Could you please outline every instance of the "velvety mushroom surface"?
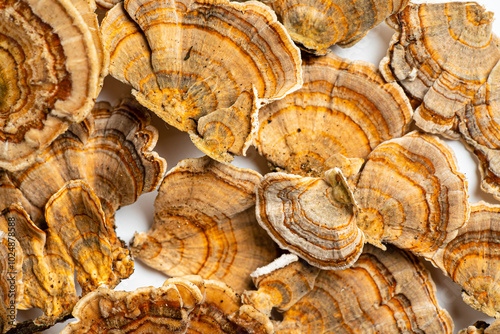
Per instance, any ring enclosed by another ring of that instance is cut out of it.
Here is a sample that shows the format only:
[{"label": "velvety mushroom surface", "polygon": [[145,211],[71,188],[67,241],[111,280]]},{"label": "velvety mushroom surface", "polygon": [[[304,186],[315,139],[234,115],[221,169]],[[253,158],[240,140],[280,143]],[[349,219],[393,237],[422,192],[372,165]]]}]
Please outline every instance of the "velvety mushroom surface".
[{"label": "velvety mushroom surface", "polygon": [[454,153],[443,141],[434,136],[417,132],[413,132],[402,137],[387,141],[377,147],[369,156],[359,175],[354,191],[354,197],[359,205],[357,224],[364,232],[368,242],[380,247],[386,242],[394,244],[400,248],[409,250],[428,259],[432,258],[437,250],[455,237],[459,228],[466,224],[470,214],[468,199],[467,183],[463,174],[458,171]]},{"label": "velvety mushroom surface", "polygon": [[[268,160],[273,169],[305,176],[321,177],[326,170],[344,165],[360,165],[360,161],[343,162],[341,157],[365,159],[374,148],[385,140],[402,136],[408,129],[412,114],[412,109],[402,89],[394,83],[386,83],[376,68],[371,64],[360,61],[348,61],[332,54],[322,57],[303,57],[303,70],[304,84],[302,88],[281,99],[261,108],[259,112],[259,125],[256,136],[256,146],[261,154]],[[346,174],[354,174],[358,171],[353,167],[353,172]]]},{"label": "velvety mushroom surface", "polygon": [[366,35],[369,30],[382,22],[389,16],[402,10],[410,0],[363,0],[359,1],[349,0],[335,0],[331,1],[321,0],[281,0],[269,1],[264,1],[273,8],[295,42],[308,51],[318,54],[325,54],[330,46],[336,44],[343,47],[348,47],[353,45]]},{"label": "velvety mushroom surface", "polygon": [[35,160],[36,156],[43,150],[72,123],[82,121],[90,112],[97,96],[99,75],[102,68],[92,36],[88,26],[74,5],[68,0],[7,0],[0,3],[0,167],[12,170],[18,170],[26,167]]},{"label": "velvety mushroom surface", "polygon": [[108,11],[101,28],[104,38],[104,45],[110,52],[110,73],[119,80],[129,84],[134,88],[133,93],[139,102],[153,111],[168,123],[183,131],[188,132],[196,146],[206,154],[219,161],[231,161],[234,154],[243,155],[251,142],[257,110],[261,103],[279,98],[301,86],[302,82],[299,51],[273,13],[268,7],[256,2],[242,4],[220,0],[185,0],[180,2],[128,0]]},{"label": "velvety mushroom surface", "polygon": [[343,269],[353,264],[362,252],[365,239],[363,233],[356,224],[356,204],[345,179],[338,168],[325,173],[325,178],[318,178],[304,177],[282,173],[269,173],[263,177],[257,189],[257,197],[256,212],[258,222],[279,245],[304,259],[313,265],[323,269]]},{"label": "velvety mushroom surface", "polygon": [[498,273],[500,269],[500,261],[498,257],[500,250],[500,206],[482,202],[472,205],[470,218],[466,226],[458,230],[458,235],[436,254],[434,262],[462,288],[462,296],[465,302],[474,308],[496,318],[500,318],[500,282],[498,278]]},{"label": "velvety mushroom surface", "polygon": [[452,138],[462,138],[479,159],[482,178],[482,188],[500,199],[500,179],[499,150],[500,146],[498,102],[500,91],[498,82],[500,81],[500,40],[492,32],[493,13],[487,11],[481,6],[472,2],[454,2],[443,4],[410,4],[407,8],[392,19],[391,24],[397,31],[393,37],[387,55],[380,64],[382,73],[388,81],[398,81],[419,106],[415,111],[414,119],[417,125],[427,132],[439,133]]},{"label": "velvety mushroom surface", "polygon": [[[308,268],[306,262],[298,263],[292,259],[288,260],[279,259],[261,272],[257,272],[252,275],[263,279],[256,279],[258,290],[252,294],[257,296],[254,300],[267,300],[273,306],[287,305],[288,309],[283,314],[283,320],[275,323],[276,333],[298,334],[303,333],[405,333],[409,332],[442,333],[453,333],[453,323],[447,312],[438,306],[436,294],[436,290],[429,273],[416,257],[390,246],[386,252],[369,245],[366,245],[363,253],[355,264],[348,269],[328,271],[322,270],[318,273]],[[286,302],[299,296],[304,295],[290,307]]]},{"label": "velvety mushroom surface", "polygon": [[160,187],[155,203],[155,220],[149,232],[136,234],[131,246],[132,254],[147,264],[171,276],[195,274],[207,279],[216,279],[226,283],[239,292],[250,287],[251,281],[249,274],[258,267],[270,262],[277,255],[277,247],[255,220],[255,188],[261,176],[257,172],[220,163],[207,157],[196,159],[187,159],[182,161],[167,174]]},{"label": "velvety mushroom surface", "polygon": [[273,326],[268,318],[248,305],[242,305],[237,294],[228,286],[221,282],[209,280],[203,280],[198,276],[184,276],[186,277],[168,279],[161,287],[157,288],[150,287],[140,288],[133,292],[117,291],[101,288],[89,294],[80,300],[72,313],[79,321],[75,323],[70,323],[62,332],[63,334],[78,333],[114,333],[118,331],[122,333],[220,333],[244,333],[269,334],[273,332]]}]

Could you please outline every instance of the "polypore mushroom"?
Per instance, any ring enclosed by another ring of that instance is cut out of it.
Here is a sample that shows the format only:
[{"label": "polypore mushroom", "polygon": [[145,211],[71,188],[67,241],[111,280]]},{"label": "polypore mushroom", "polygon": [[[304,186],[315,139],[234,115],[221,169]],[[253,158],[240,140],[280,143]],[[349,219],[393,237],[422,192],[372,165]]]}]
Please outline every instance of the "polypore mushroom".
[{"label": "polypore mushroom", "polygon": [[389,139],[402,136],[407,132],[412,114],[412,109],[402,89],[394,83],[386,83],[374,66],[363,61],[350,61],[331,54],[323,57],[304,57],[303,62],[304,87],[279,100],[262,107],[259,112],[259,125],[256,135],[256,146],[261,154],[268,160],[273,169],[305,176],[321,177],[326,170],[344,165],[352,165],[353,171],[346,174],[356,174],[361,163],[376,146]]},{"label": "polypore mushroom", "polygon": [[196,146],[206,154],[219,161],[231,162],[233,154],[244,155],[253,138],[257,109],[263,102],[280,98],[302,85],[299,51],[273,13],[267,6],[254,2],[242,4],[228,1],[184,0],[178,3],[162,1],[158,2],[149,2],[141,0],[127,0],[108,11],[101,28],[104,38],[104,45],[111,53],[110,72],[115,78],[132,86],[133,93],[139,102],[154,112],[168,123],[189,134]]},{"label": "polypore mushroom", "polygon": [[413,132],[402,137],[386,141],[370,153],[365,164],[360,172],[354,191],[354,196],[359,206],[357,217],[357,224],[364,232],[368,242],[380,247],[387,242],[425,257],[431,259],[436,251],[456,236],[458,229],[466,223],[470,214],[467,185],[464,175],[458,171],[453,151],[442,141],[435,136]]},{"label": "polypore mushroom", "polygon": [[279,245],[304,259],[311,264],[320,268],[328,270],[345,268],[353,264],[362,252],[365,239],[363,233],[356,224],[356,205],[349,187],[340,170],[334,169],[325,173],[325,178],[318,178],[304,177],[282,173],[271,173],[264,176],[257,189],[257,196],[256,213],[258,222]]},{"label": "polypore mushroom", "polygon": [[131,246],[132,254],[146,263],[170,276],[197,274],[206,279],[216,279],[226,283],[239,292],[251,285],[249,274],[258,267],[270,262],[277,254],[276,246],[257,222],[255,216],[255,188],[261,176],[257,172],[217,162],[207,157],[202,158],[183,160],[167,174],[162,183],[155,204],[155,220],[149,232],[136,234]]},{"label": "polypore mushroom", "polygon": [[44,149],[73,122],[80,122],[90,113],[97,95],[100,66],[95,45],[88,27],[73,4],[67,0],[7,0],[0,4],[0,116],[0,167],[10,170],[17,170],[28,167]]},{"label": "polypore mushroom", "polygon": [[169,279],[159,288],[148,287],[140,288],[133,292],[117,291],[101,288],[89,294],[80,300],[72,313],[80,321],[68,324],[62,334],[83,333],[113,333],[118,330],[122,333],[212,333],[244,333],[271,334],[273,328],[269,318],[247,305],[242,305],[237,294],[228,286],[221,282],[209,280],[203,280],[198,276],[187,276]]},{"label": "polypore mushroom", "polygon": [[276,11],[277,15],[295,42],[308,51],[318,54],[325,54],[330,46],[336,44],[343,47],[350,47],[364,37],[368,31],[385,20],[389,16],[402,10],[410,0],[380,0],[376,1],[366,0],[357,1],[349,0],[335,0],[331,1],[321,0],[276,0],[274,1],[262,1],[269,4]]}]

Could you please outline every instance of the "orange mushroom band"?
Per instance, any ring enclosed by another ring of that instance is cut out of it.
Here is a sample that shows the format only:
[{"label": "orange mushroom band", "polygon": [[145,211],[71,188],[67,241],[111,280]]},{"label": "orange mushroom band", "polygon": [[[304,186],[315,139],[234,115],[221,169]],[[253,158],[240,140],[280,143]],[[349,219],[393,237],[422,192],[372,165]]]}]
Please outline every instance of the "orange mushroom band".
[{"label": "orange mushroom band", "polygon": [[396,81],[401,85],[418,106],[414,116],[416,124],[426,132],[437,133],[456,139],[461,138],[479,159],[483,190],[493,194],[496,198],[500,198],[500,175],[499,156],[500,140],[499,131],[500,57],[499,38],[492,33],[493,14],[474,2],[453,2],[444,4],[412,4],[390,21],[396,32],[392,39],[387,55],[380,64],[381,71],[386,79],[391,82]]},{"label": "orange mushroom band", "polygon": [[207,155],[219,161],[230,162],[234,155],[244,155],[252,141],[257,120],[257,111],[261,104],[278,99],[302,86],[300,51],[293,43],[283,26],[278,22],[274,13],[266,6],[256,2],[238,3],[220,0],[147,1],[139,0],[127,0],[108,11],[101,27],[105,47],[110,53],[110,74],[122,82],[130,84],[138,101],[171,125],[188,133],[196,146]]},{"label": "orange mushroom band", "polygon": [[256,221],[255,214],[255,188],[262,176],[253,170],[239,168],[218,162],[206,156],[198,159],[185,159],[167,173],[160,187],[155,203],[155,220],[149,232],[136,234],[131,245],[132,254],[150,266],[170,276],[178,276],[195,274],[207,279],[215,279],[225,282],[239,293],[251,287],[250,273],[257,268],[273,260],[277,255],[278,248]]},{"label": "orange mushroom band", "polygon": [[243,297],[244,301],[264,312],[272,307],[277,307],[283,314],[283,321],[275,321],[275,332],[279,334],[321,333],[397,333],[408,332],[453,333],[453,323],[449,314],[438,306],[435,286],[429,273],[418,259],[410,254],[392,247],[386,251],[367,245],[356,263],[348,269],[331,271],[317,270],[289,255],[282,256],[266,267],[258,269],[252,276],[257,287],[257,291],[246,291]]},{"label": "orange mushroom band", "polygon": [[68,324],[61,334],[95,333],[114,333],[118,331],[122,333],[165,333],[169,334],[182,333],[225,333],[229,334],[244,333],[267,334],[273,333],[273,326],[269,318],[251,306],[242,304],[238,295],[228,286],[222,282],[211,280],[204,280],[197,276],[184,276],[168,279],[160,288],[144,287],[131,292],[121,291],[114,291],[104,288],[100,288],[82,298],[75,307],[73,314],[79,321]]},{"label": "orange mushroom band", "polygon": [[[99,54],[99,49],[89,27],[79,11],[69,0],[6,0],[0,6],[0,167],[13,171],[25,168],[35,161],[36,157],[74,122],[80,122],[90,113],[99,90],[99,79],[105,63]],[[98,25],[94,14],[94,19],[95,27]]]},{"label": "orange mushroom band", "polygon": [[[357,173],[362,162],[375,147],[384,141],[404,135],[408,130],[412,115],[412,108],[402,89],[396,83],[386,83],[374,65],[360,61],[351,61],[329,54],[323,57],[304,57],[302,66],[304,81],[303,87],[279,100],[264,106],[259,110],[259,119],[255,142],[258,152],[265,157],[274,170],[287,172],[304,176],[321,177],[325,171],[335,167],[342,168],[346,177]],[[351,166],[352,171],[346,173],[347,164]]]}]

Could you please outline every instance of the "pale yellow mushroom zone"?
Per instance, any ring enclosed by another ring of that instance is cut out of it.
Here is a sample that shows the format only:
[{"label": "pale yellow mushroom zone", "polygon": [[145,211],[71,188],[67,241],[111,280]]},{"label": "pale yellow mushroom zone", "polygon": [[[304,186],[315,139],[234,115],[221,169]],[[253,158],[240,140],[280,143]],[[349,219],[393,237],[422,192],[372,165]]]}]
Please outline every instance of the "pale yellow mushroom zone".
[{"label": "pale yellow mushroom zone", "polygon": [[0,0],[0,334],[146,333],[187,334],[378,334],[413,333],[440,334],[500,334],[500,36],[500,2],[493,0],[246,0]]}]

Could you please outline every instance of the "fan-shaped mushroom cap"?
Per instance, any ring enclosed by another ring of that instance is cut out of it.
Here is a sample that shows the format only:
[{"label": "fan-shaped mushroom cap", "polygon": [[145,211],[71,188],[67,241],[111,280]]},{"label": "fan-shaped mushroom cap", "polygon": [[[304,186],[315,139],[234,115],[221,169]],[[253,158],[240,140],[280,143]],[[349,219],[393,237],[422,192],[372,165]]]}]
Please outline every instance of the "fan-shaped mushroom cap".
[{"label": "fan-shaped mushroom cap", "polygon": [[374,1],[368,0],[355,1],[349,0],[335,0],[331,1],[321,0],[310,1],[298,0],[279,0],[269,1],[264,1],[269,4],[275,11],[295,42],[302,46],[308,51],[318,54],[325,54],[330,46],[336,44],[343,47],[352,46],[365,36],[368,31],[383,21],[389,16],[400,11],[405,7],[409,0],[378,0]]},{"label": "fan-shaped mushroom cap", "polygon": [[118,330],[122,333],[241,333],[271,334],[273,329],[269,318],[255,310],[253,314],[246,311],[248,305],[242,305],[236,293],[228,286],[221,282],[201,279],[197,276],[187,276],[180,278],[173,278],[166,280],[162,287],[156,288],[151,287],[140,288],[133,292],[115,291],[104,288],[100,288],[81,299],[75,307],[73,314],[80,321],[68,324],[62,334],[79,333],[113,333]]},{"label": "fan-shaped mushroom cap", "polygon": [[[24,309],[39,308],[45,313],[34,321],[41,325],[51,325],[69,313],[77,300],[77,295],[74,282],[74,269],[73,261],[66,251],[61,239],[51,230],[45,232],[41,230],[33,223],[24,209],[18,205],[11,205],[0,218],[0,231],[12,231],[20,246],[20,251],[15,255],[23,258],[22,263],[22,269],[18,271],[19,277],[22,277],[22,284],[23,292],[20,296],[22,297],[16,309]],[[13,232],[10,227],[14,228]]]},{"label": "fan-shaped mushroom cap", "polygon": [[436,254],[434,262],[462,288],[464,301],[472,307],[496,318],[500,317],[500,282],[497,275],[500,270],[500,260],[497,256],[500,252],[500,206],[481,202],[471,206],[471,214],[467,225],[460,229],[456,237],[452,240]]},{"label": "fan-shaped mushroom cap", "polygon": [[97,95],[99,73],[101,69],[92,37],[88,27],[76,9],[69,0],[8,0],[1,3],[0,8],[0,115],[0,167],[12,170],[25,168],[34,161],[35,157],[72,123],[82,121],[91,110]]},{"label": "fan-shaped mushroom cap", "polygon": [[276,308],[278,311],[283,312],[287,310],[313,289],[315,280],[321,269],[310,265],[304,261],[300,261],[296,255],[290,254],[284,254],[266,266],[259,268],[251,274],[254,283],[258,291],[245,291],[242,296],[243,303],[251,305],[266,315],[270,316],[272,308]]},{"label": "fan-shaped mushroom cap", "polygon": [[84,293],[91,291],[102,285],[114,287],[122,277],[113,272],[114,262],[124,260],[129,268],[124,272],[126,278],[133,272],[131,260],[127,258],[128,250],[121,249],[122,256],[114,260],[110,238],[116,239],[115,231],[102,210],[99,199],[88,185],[81,181],[70,181],[59,191],[52,196],[46,204],[45,213],[45,219],[49,229],[58,237],[73,260],[77,274],[77,279]]},{"label": "fan-shaped mushroom cap", "polygon": [[133,92],[139,102],[153,111],[170,124],[189,133],[196,146],[209,156],[220,161],[231,161],[233,154],[244,155],[252,139],[257,109],[262,102],[279,98],[302,85],[300,52],[269,8],[257,2],[237,3],[224,0],[184,0],[180,2],[167,1],[149,2],[141,0],[130,0],[116,6],[107,13],[101,28],[104,38],[104,45],[111,52],[110,74],[133,87]]},{"label": "fan-shaped mushroom cap", "polygon": [[276,246],[257,222],[255,216],[255,188],[261,176],[257,172],[247,169],[243,169],[217,162],[207,157],[183,160],[166,175],[159,189],[159,193],[155,203],[155,220],[149,233],[137,233],[131,246],[132,254],[151,266],[171,276],[177,276],[189,274],[197,274],[207,279],[211,278],[220,280],[230,285],[238,292],[250,286],[251,282],[249,274],[258,267],[270,262],[277,254]]},{"label": "fan-shaped mushroom cap", "polygon": [[305,57],[303,64],[304,87],[280,100],[270,103],[259,110],[259,126],[256,136],[256,147],[275,169],[305,176],[321,177],[326,170],[340,166],[338,155],[342,155],[348,158],[365,158],[377,145],[386,140],[403,135],[408,129],[412,114],[412,109],[403,91],[397,84],[387,84],[374,66],[363,61],[350,61],[331,54],[323,57]]},{"label": "fan-shaped mushroom cap", "polygon": [[257,196],[256,213],[258,222],[279,245],[304,259],[313,265],[323,269],[343,269],[353,264],[362,252],[364,241],[364,234],[357,226],[355,217],[356,205],[346,181],[339,170],[335,169],[325,173],[325,179],[304,177],[282,173],[269,173],[263,177],[257,189]]},{"label": "fan-shaped mushroom cap", "polygon": [[487,81],[489,74],[500,58],[499,39],[491,34],[492,12],[486,12],[482,6],[472,2],[451,2],[439,4],[410,4],[400,13],[393,18],[392,25],[397,31],[393,38],[387,55],[380,64],[381,70],[388,81],[398,81],[411,97],[423,102],[416,110],[414,117],[418,126],[428,132],[441,133],[450,137],[457,137],[456,133],[458,120],[457,114],[463,114],[467,104],[474,103],[476,91]]},{"label": "fan-shaped mushroom cap", "polygon": [[363,254],[352,267],[344,270],[321,271],[314,284],[314,289],[284,313],[284,320],[275,326],[277,334],[324,333],[404,333],[415,332],[438,333],[453,333],[453,323],[447,312],[439,307],[434,284],[429,273],[416,257],[391,247],[385,252],[366,244]]},{"label": "fan-shaped mushroom cap", "polygon": [[466,179],[458,170],[453,152],[445,143],[435,136],[413,132],[405,136],[385,142],[373,150],[360,173],[354,192],[354,196],[359,205],[357,224],[364,232],[368,242],[381,247],[383,242],[388,242],[430,259],[437,250],[456,236],[458,229],[466,223],[470,213]]},{"label": "fan-shaped mushroom cap", "polygon": [[0,216],[0,333],[5,333],[16,324],[17,307],[23,294],[22,273],[23,253],[18,241],[16,240],[14,230],[15,221],[10,220],[5,222],[6,228],[4,232],[4,225]]},{"label": "fan-shaped mushroom cap", "polygon": [[[20,190],[29,203],[39,209],[27,211],[35,222],[42,218],[40,213],[50,197],[71,180],[82,179],[90,185],[100,200],[106,216],[110,219],[119,207],[133,203],[143,193],[152,191],[158,186],[166,170],[166,161],[153,151],[158,135],[156,129],[149,124],[150,118],[149,114],[130,101],[123,101],[113,108],[106,102],[97,103],[90,116],[83,122],[72,125],[66,133],[57,138],[38,158],[36,163],[24,170],[7,174],[12,185]],[[0,193],[13,190],[7,185],[0,189]]]}]

